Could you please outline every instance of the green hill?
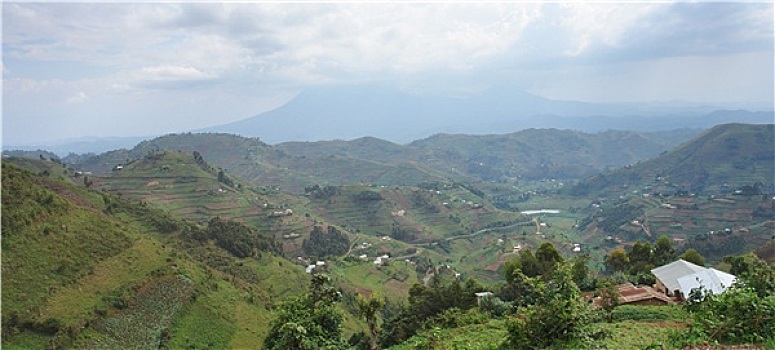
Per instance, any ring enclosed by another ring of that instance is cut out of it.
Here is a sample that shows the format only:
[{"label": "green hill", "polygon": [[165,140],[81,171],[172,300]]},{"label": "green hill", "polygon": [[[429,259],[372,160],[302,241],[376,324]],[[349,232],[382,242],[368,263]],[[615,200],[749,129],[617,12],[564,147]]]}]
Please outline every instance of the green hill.
[{"label": "green hill", "polygon": [[775,202],[771,199],[775,186],[775,129],[773,125],[726,124],[715,127],[692,140],[655,158],[581,181],[566,192],[576,198],[594,199],[594,211],[587,217],[579,221],[580,233],[588,244],[604,250],[639,240],[654,242],[661,235],[667,235],[677,243],[681,249],[694,248],[711,261],[717,261],[726,255],[741,254],[763,245],[772,239],[772,226],[775,222]]},{"label": "green hill", "polygon": [[587,195],[599,193],[619,193],[637,190],[649,193],[672,193],[683,191],[704,194],[728,194],[738,190],[749,191],[745,186],[754,186],[759,182],[759,191],[772,192],[775,187],[775,125],[724,124],[714,127],[696,138],[652,159],[611,172],[594,176],[581,182],[572,189],[571,193],[577,195]]},{"label": "green hill", "polygon": [[422,140],[413,142],[408,146],[423,150],[430,166],[439,169],[456,170],[466,175],[485,180],[500,181],[519,178],[533,180],[556,178],[561,179],[578,179],[595,174],[607,168],[618,167],[652,157],[686,139],[692,133],[685,131],[666,132],[660,136],[628,131],[609,131],[593,134],[567,130],[547,129],[529,129],[514,133],[499,135],[438,135]]},{"label": "green hill", "polygon": [[18,349],[53,347],[88,349],[108,348],[195,347],[256,348],[267,330],[273,304],[285,297],[300,292],[295,287],[308,279],[302,268],[274,254],[272,246],[256,246],[252,257],[239,258],[229,251],[228,239],[211,225],[203,226],[170,217],[162,211],[21,169],[14,165],[2,162],[2,252],[3,348]]},{"label": "green hill", "polygon": [[622,131],[610,131],[594,134],[552,129],[531,129],[515,133],[500,135],[438,135],[406,145],[400,145],[374,138],[361,138],[350,141],[294,142],[270,146],[257,139],[225,134],[173,134],[142,142],[131,150],[117,150],[100,155],[70,156],[64,161],[83,171],[106,174],[115,166],[160,150],[177,151],[185,153],[198,152],[213,165],[254,184],[280,188],[285,191],[301,194],[304,187],[314,184],[339,185],[358,183],[370,183],[389,186],[408,185],[452,179],[460,182],[534,180],[547,178],[580,179],[608,168],[622,166],[654,156],[693,135],[695,131],[681,130],[657,134],[650,134]]},{"label": "green hill", "polygon": [[[315,226],[325,228],[332,226],[344,232],[355,242],[370,244],[369,250],[354,246],[353,256],[369,255],[373,257],[383,254],[422,258],[437,262],[448,260],[446,256],[451,248],[445,244],[451,238],[472,236],[468,245],[462,247],[460,242],[450,241],[450,246],[465,249],[483,245],[492,240],[492,228],[502,235],[514,230],[522,233],[525,225],[534,225],[530,220],[516,213],[498,210],[460,184],[435,182],[426,184],[424,188],[368,185],[309,187],[306,197],[296,197],[266,188],[251,187],[248,183],[209,165],[203,158],[198,161],[194,155],[168,151],[154,151],[141,158],[124,164],[122,168],[104,176],[92,176],[93,186],[109,193],[140,201],[187,219],[203,223],[215,216],[237,220],[257,228],[282,242],[285,255],[290,258],[309,255],[302,248]],[[502,254],[478,249],[472,254],[462,254],[454,259],[466,260],[457,270],[489,279],[496,278]],[[428,249],[430,244],[440,243],[443,248]],[[385,241],[380,237],[391,237],[395,240]],[[334,191],[324,195],[323,189]],[[371,194],[378,199],[363,197]],[[421,277],[427,271],[419,270]]]},{"label": "green hill", "polygon": [[225,217],[247,223],[258,228],[273,228],[272,233],[289,233],[283,230],[292,230],[294,225],[304,225],[296,220],[287,220],[273,217],[274,212],[283,210],[299,201],[294,198],[265,187],[253,187],[222,169],[213,167],[198,153],[183,153],[171,151],[158,151],[124,164],[120,170],[112,171],[104,176],[93,176],[93,186],[109,193],[148,203],[181,217],[196,221],[206,221],[215,216]]}]

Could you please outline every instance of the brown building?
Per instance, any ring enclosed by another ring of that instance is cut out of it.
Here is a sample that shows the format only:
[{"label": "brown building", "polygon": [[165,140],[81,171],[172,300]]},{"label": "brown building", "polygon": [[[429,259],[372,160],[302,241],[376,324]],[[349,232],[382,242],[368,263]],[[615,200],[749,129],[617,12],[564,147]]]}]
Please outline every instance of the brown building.
[{"label": "brown building", "polygon": [[[619,300],[619,305],[654,305],[659,306],[675,304],[674,300],[664,294],[657,291],[651,287],[647,286],[635,286],[630,283],[616,285],[620,295]],[[598,308],[601,306],[602,299],[597,297],[592,300],[593,307]]]}]

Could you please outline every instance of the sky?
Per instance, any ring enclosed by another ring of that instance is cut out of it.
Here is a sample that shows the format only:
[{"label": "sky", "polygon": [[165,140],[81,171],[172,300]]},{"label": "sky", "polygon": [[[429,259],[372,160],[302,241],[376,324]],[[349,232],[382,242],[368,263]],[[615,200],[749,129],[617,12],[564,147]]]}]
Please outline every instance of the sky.
[{"label": "sky", "polygon": [[769,2],[658,2],[565,2],[423,3],[389,2],[366,3],[244,2],[214,3],[2,3],[3,145],[22,145],[89,136],[144,136],[186,131],[241,120],[281,106],[306,88],[359,84],[380,84],[412,93],[464,97],[489,88],[508,86],[548,98],[595,102],[685,102],[773,106],[773,4]]}]

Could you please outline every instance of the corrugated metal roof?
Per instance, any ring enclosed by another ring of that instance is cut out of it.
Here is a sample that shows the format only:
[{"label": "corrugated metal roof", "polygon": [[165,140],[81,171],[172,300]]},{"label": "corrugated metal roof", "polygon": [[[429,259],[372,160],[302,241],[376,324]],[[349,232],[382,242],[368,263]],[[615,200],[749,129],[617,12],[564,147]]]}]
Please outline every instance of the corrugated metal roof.
[{"label": "corrugated metal roof", "polygon": [[692,290],[701,286],[715,294],[721,294],[735,282],[736,276],[711,268],[689,275],[677,279],[681,292],[686,299]]},{"label": "corrugated metal roof", "polygon": [[680,290],[680,286],[677,281],[677,279],[706,269],[705,267],[699,266],[681,259],[668,264],[651,270],[658,280],[664,284],[667,289],[668,293],[672,293],[676,290]]}]

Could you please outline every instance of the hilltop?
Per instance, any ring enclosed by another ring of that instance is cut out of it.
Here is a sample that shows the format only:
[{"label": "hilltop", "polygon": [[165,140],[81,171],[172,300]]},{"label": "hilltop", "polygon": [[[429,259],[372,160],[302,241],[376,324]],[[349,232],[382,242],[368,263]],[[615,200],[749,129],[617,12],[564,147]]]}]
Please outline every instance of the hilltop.
[{"label": "hilltop", "polygon": [[720,194],[743,190],[745,186],[754,186],[758,183],[761,191],[772,192],[775,185],[775,125],[769,124],[755,125],[751,124],[726,124],[716,126],[690,141],[652,159],[646,161],[592,177],[581,182],[570,191],[579,196],[603,191],[624,192],[632,190],[639,190],[648,193],[674,193],[680,191],[701,194]]},{"label": "hilltop", "polygon": [[370,137],[346,141],[294,142],[271,146],[257,139],[225,134],[173,134],[142,142],[130,150],[118,150],[96,155],[68,156],[63,161],[83,171],[106,174],[116,166],[159,150],[180,151],[186,153],[198,152],[210,163],[257,186],[278,187],[287,192],[302,194],[304,188],[313,184],[328,185],[340,185],[356,183],[370,183],[389,186],[398,185],[413,185],[450,179],[461,182],[538,180],[552,178],[578,180],[605,170],[644,160],[687,140],[699,131],[693,130],[679,130],[662,133],[640,133],[625,131],[610,131],[592,134],[566,130],[546,129],[532,129],[510,134],[473,136],[458,134],[452,135],[442,134],[404,145]]}]

